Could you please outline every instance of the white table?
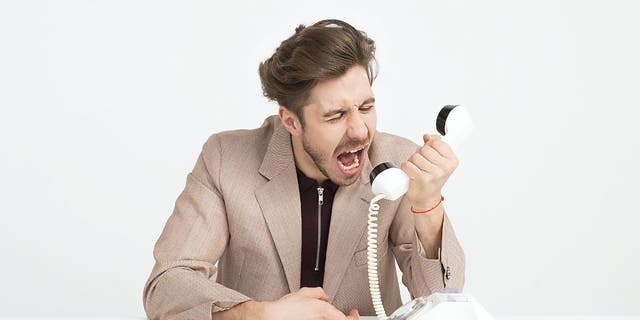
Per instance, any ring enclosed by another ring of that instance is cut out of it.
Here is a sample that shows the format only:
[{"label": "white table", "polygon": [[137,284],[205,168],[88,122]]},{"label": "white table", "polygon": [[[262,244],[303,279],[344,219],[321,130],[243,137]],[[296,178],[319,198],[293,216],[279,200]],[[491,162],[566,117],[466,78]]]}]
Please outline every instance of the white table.
[{"label": "white table", "polygon": [[[495,320],[640,320],[640,316],[495,316]],[[378,319],[375,317],[364,316],[359,319],[366,320],[373,320]]]},{"label": "white table", "polygon": [[[496,320],[640,320],[640,316],[495,316]],[[80,316],[66,317],[37,317],[21,316],[9,317],[0,315],[0,320],[146,320],[145,316],[129,317],[125,316],[119,317],[101,317],[97,316],[85,317]],[[368,317],[367,316],[359,318],[363,320],[374,320],[378,318],[374,317]]]}]

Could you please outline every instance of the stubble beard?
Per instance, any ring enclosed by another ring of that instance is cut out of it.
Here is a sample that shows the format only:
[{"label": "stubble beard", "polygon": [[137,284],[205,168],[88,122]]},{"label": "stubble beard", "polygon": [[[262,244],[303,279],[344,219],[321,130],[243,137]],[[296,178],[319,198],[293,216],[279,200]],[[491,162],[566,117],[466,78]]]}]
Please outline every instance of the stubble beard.
[{"label": "stubble beard", "polygon": [[330,180],[337,185],[342,186],[348,186],[356,182],[359,178],[359,174],[356,174],[354,178],[345,182],[340,181],[336,181],[331,178],[325,165],[325,164],[329,163],[328,157],[313,148],[303,133],[302,142],[303,150],[307,153],[314,163],[314,164],[322,174]]}]

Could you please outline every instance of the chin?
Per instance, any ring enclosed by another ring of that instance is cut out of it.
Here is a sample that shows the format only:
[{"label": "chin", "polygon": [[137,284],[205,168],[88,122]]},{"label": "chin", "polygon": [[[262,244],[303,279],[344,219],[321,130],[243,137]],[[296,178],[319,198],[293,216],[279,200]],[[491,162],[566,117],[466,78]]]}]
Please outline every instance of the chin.
[{"label": "chin", "polygon": [[349,186],[355,183],[359,180],[360,176],[360,175],[359,171],[358,173],[354,174],[354,176],[350,178],[330,178],[330,180],[334,183],[339,186]]}]

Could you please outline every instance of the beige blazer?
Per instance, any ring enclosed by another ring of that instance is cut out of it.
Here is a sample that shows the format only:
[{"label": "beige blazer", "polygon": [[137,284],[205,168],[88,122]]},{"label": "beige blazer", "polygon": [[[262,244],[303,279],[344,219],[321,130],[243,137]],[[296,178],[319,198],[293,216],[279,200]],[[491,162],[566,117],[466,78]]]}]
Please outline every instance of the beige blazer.
[{"label": "beige blazer", "polygon": [[[299,289],[301,260],[301,208],[290,135],[285,129],[277,116],[270,116],[259,129],[228,131],[212,135],[205,144],[192,172],[188,174],[184,190],[176,200],[175,208],[154,248],[155,265],[144,289],[143,301],[149,319],[210,319],[212,312],[225,310],[249,299],[261,301],[274,300]],[[377,131],[359,180],[352,185],[339,188],[334,199],[326,259],[323,287],[334,305],[345,313],[356,307],[362,315],[374,315],[367,279],[366,230],[369,201],[373,197],[368,176],[374,164],[386,161],[399,165],[420,147],[409,140]],[[378,246],[382,297],[387,313],[393,312],[401,303],[394,258],[402,271],[402,282],[414,297],[428,295],[445,287],[463,289],[465,258],[448,218],[445,213],[440,259],[428,259],[419,254],[413,218],[407,201],[384,201],[380,203]]]}]

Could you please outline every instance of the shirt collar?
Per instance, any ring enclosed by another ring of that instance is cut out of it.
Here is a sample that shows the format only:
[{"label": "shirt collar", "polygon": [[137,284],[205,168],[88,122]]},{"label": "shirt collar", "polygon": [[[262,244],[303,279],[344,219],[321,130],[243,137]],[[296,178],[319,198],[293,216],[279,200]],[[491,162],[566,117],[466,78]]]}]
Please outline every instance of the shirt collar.
[{"label": "shirt collar", "polygon": [[329,189],[333,193],[335,193],[338,187],[338,186],[329,179],[325,180],[320,184],[315,180],[306,176],[303,172],[299,170],[296,165],[296,170],[300,194],[307,192],[309,189],[313,188],[315,189],[322,186],[325,190]]}]

